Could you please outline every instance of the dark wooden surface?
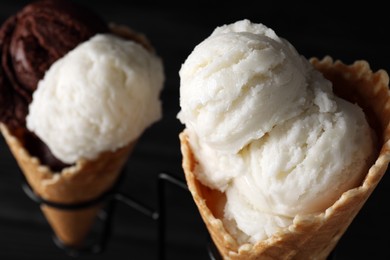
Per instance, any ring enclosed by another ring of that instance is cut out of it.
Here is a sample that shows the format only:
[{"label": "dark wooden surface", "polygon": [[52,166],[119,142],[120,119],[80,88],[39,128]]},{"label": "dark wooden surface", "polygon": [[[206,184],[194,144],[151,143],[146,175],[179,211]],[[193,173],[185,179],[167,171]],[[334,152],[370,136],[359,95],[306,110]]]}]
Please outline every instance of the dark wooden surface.
[{"label": "dark wooden surface", "polygon": [[[95,10],[107,20],[125,24],[146,34],[154,45],[158,53],[164,60],[166,77],[165,88],[162,94],[164,117],[161,121],[146,131],[128,162],[126,176],[120,187],[121,191],[128,194],[153,208],[157,208],[157,175],[164,170],[183,179],[178,134],[183,128],[176,118],[179,107],[179,79],[178,72],[182,63],[196,45],[211,33],[216,26],[246,18],[262,23],[274,29],[278,35],[286,38],[306,57],[330,55],[349,63],[359,59],[368,60],[374,70],[382,68],[390,71],[389,34],[390,28],[387,9],[383,6],[371,1],[361,5],[341,7],[325,1],[313,4],[294,2],[287,4],[273,2],[236,6],[226,4],[222,6],[210,2],[208,6],[190,6],[196,2],[184,2],[183,6],[172,8],[149,5],[123,4],[124,0],[96,1],[80,1]],[[17,165],[1,137],[0,142],[0,259],[72,259],[55,246],[51,238],[51,231],[37,206],[22,192]],[[390,259],[389,240],[390,227],[389,223],[390,209],[387,199],[390,194],[390,177],[386,175],[352,224],[340,242],[336,250],[334,259]],[[167,259],[208,259],[206,251],[207,233],[189,193],[176,187],[169,186],[166,193],[167,213]],[[156,223],[124,205],[119,205],[114,215],[112,234],[104,254],[84,256],[79,259],[157,259]],[[23,6],[27,1],[9,1],[0,2],[0,22]]]}]

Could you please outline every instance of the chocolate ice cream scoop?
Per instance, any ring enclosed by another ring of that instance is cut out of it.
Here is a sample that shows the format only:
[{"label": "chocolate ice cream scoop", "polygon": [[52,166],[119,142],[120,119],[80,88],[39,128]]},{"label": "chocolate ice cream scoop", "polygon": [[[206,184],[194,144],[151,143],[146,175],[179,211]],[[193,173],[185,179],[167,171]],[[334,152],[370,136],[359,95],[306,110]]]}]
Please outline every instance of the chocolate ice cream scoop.
[{"label": "chocolate ice cream scoop", "polygon": [[81,6],[66,0],[41,0],[29,4],[15,15],[7,19],[0,28],[0,55],[1,59],[0,74],[0,121],[8,126],[13,132],[17,132],[31,155],[38,157],[42,163],[48,166],[54,171],[58,171],[66,165],[54,157],[46,145],[32,133],[26,129],[25,120],[28,113],[28,107],[32,99],[32,94],[36,90],[38,82],[42,79],[45,73],[53,63],[81,43],[87,40],[96,34],[108,32],[108,26],[99,16]]},{"label": "chocolate ice cream scoop", "polygon": [[45,72],[53,63],[79,44],[97,33],[107,32],[108,28],[106,23],[94,13],[72,2],[63,0],[41,0],[28,5],[15,15],[9,18],[3,25],[0,30],[1,67],[0,72],[0,120],[12,128],[25,125],[25,118],[28,111],[28,105],[31,101],[33,93],[37,86],[38,81],[43,78]]}]

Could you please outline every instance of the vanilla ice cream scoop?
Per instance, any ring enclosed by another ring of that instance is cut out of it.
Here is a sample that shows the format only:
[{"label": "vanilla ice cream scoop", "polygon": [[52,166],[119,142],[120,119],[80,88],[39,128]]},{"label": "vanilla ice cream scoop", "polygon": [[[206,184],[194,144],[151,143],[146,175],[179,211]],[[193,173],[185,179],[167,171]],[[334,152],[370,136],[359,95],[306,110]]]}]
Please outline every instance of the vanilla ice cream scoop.
[{"label": "vanilla ice cream scoop", "polygon": [[180,73],[181,82],[180,95],[181,110],[178,117],[189,128],[194,129],[201,140],[216,149],[236,152],[253,140],[260,138],[273,127],[301,113],[307,102],[306,91],[308,66],[289,43],[281,39],[271,30],[262,25],[255,25],[246,20],[231,25],[216,29],[212,35],[196,47],[182,66]]},{"label": "vanilla ice cream scoop", "polygon": [[94,159],[103,151],[113,151],[126,145],[139,137],[146,128],[161,118],[161,104],[159,97],[164,79],[162,62],[158,57],[145,49],[134,41],[126,40],[110,34],[99,34],[78,46],[53,64],[39,83],[37,89],[34,93],[27,118],[27,127],[46,143],[55,156],[66,163],[73,163],[82,158],[87,159]]},{"label": "vanilla ice cream scoop", "polygon": [[262,25],[245,20],[217,28],[212,34],[195,48],[183,65],[180,74],[181,78],[180,103],[182,108],[178,117],[185,125],[190,145],[198,163],[194,171],[198,180],[207,186],[225,193],[227,198],[223,220],[227,229],[241,242],[256,243],[291,225],[295,216],[321,212],[331,205],[347,190],[360,185],[374,152],[374,137],[361,108],[335,96],[332,91],[332,84],[317,71],[285,40],[277,37],[273,31]]},{"label": "vanilla ice cream scoop", "polygon": [[[227,199],[225,210],[225,217],[237,225],[240,230],[249,237],[250,242],[255,243],[270,236],[282,228],[291,224],[294,216],[320,212],[332,205],[345,191],[357,186],[361,183],[367,168],[368,159],[373,151],[373,144],[370,138],[371,134],[361,110],[357,106],[335,97],[337,108],[336,112],[318,112],[318,108],[314,106],[302,115],[292,119],[281,125],[277,126],[264,137],[252,143],[237,155],[248,164],[246,170],[233,179],[231,185],[226,189]],[[232,224],[228,228],[233,229]]]}]

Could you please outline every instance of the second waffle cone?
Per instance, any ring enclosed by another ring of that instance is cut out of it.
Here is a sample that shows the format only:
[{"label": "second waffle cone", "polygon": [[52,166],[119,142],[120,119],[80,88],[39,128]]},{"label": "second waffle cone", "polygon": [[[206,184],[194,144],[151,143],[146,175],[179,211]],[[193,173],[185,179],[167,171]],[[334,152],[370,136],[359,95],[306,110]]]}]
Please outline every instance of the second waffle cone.
[{"label": "second waffle cone", "polygon": [[390,159],[390,96],[388,88],[389,82],[388,74],[384,71],[373,73],[366,61],[358,61],[351,65],[346,65],[339,61],[334,62],[330,57],[326,57],[322,60],[311,59],[312,64],[327,78],[332,81],[334,90],[337,95],[354,103],[358,103],[363,110],[371,126],[374,130],[378,138],[378,148],[379,154],[374,154],[375,162],[370,168],[362,184],[358,187],[347,191],[330,207],[323,212],[315,214],[296,216],[289,227],[267,239],[254,244],[246,244],[240,245],[233,236],[228,233],[222,221],[223,215],[223,210],[226,199],[224,194],[205,186],[197,180],[194,172],[197,162],[184,130],[180,135],[181,146],[183,158],[183,167],[187,183],[195,202],[213,240],[224,259],[324,259],[328,256],[371,194],[383,176],[388,166]]}]

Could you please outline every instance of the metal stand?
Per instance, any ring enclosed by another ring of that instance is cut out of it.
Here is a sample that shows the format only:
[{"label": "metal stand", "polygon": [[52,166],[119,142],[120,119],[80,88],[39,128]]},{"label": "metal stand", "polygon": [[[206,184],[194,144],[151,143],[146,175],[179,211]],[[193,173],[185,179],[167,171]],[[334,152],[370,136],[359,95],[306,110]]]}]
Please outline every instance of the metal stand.
[{"label": "metal stand", "polygon": [[[162,172],[158,176],[157,190],[158,196],[158,206],[157,211],[129,196],[118,191],[118,186],[124,175],[124,169],[117,183],[114,187],[97,198],[86,202],[75,204],[61,204],[45,200],[34,193],[24,177],[22,179],[22,187],[25,193],[34,201],[40,205],[44,204],[48,206],[65,210],[76,210],[92,206],[101,203],[105,203],[105,207],[98,216],[100,223],[100,233],[98,238],[80,248],[69,247],[64,244],[53,233],[53,240],[56,246],[71,256],[78,257],[83,255],[98,254],[103,253],[106,248],[107,243],[111,234],[112,226],[112,220],[117,202],[120,202],[151,219],[157,222],[157,242],[158,254],[157,259],[164,260],[166,252],[166,210],[165,191],[168,184],[181,188],[182,190],[189,191],[185,182],[170,174]],[[221,255],[210,237],[208,237],[208,241],[206,247],[210,260],[222,260]],[[327,260],[336,259],[333,252]]]},{"label": "metal stand", "polygon": [[[107,243],[111,234],[112,219],[116,205],[116,203],[120,202],[151,219],[157,222],[157,234],[158,260],[165,260],[165,241],[166,231],[165,192],[167,184],[171,184],[184,190],[189,191],[184,181],[168,173],[160,173],[158,176],[157,190],[158,194],[158,206],[157,211],[129,196],[118,191],[119,180],[114,187],[97,198],[89,201],[76,204],[64,204],[48,201],[35,194],[32,189],[22,174],[22,188],[29,198],[41,206],[43,204],[48,206],[64,210],[76,210],[92,206],[102,202],[106,205],[99,215],[98,219],[100,223],[100,228],[99,237],[92,242],[81,247],[74,248],[66,245],[53,233],[53,240],[56,246],[64,251],[69,255],[75,257],[91,254],[101,254],[106,248]],[[124,169],[119,179],[123,178],[125,170]]]}]

